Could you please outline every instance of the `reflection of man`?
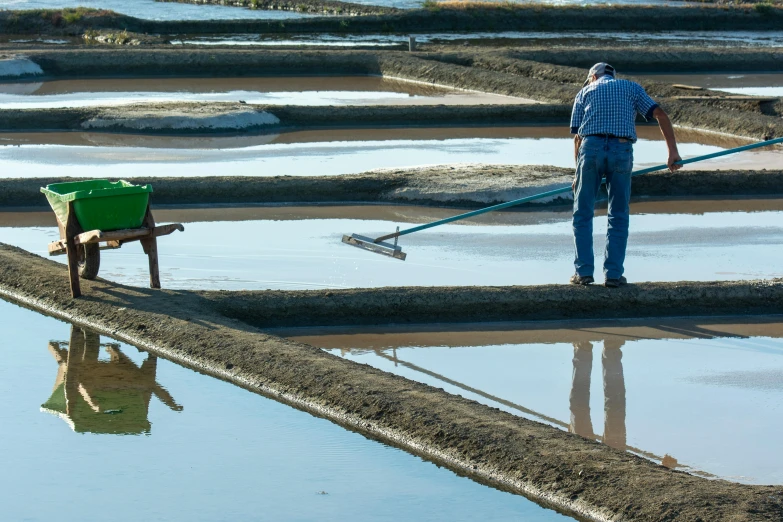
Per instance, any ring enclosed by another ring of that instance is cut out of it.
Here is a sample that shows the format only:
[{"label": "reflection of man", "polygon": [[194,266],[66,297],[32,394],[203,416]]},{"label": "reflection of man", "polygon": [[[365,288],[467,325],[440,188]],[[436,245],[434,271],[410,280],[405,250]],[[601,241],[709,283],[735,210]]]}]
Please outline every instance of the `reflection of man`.
[{"label": "reflection of man", "polygon": [[[621,350],[624,340],[605,340],[602,357],[604,396],[604,429],[603,442],[612,447],[625,450],[626,446],[626,402]],[[587,438],[595,439],[590,413],[590,385],[593,356],[593,344],[587,340],[574,343],[573,374],[570,398],[571,420],[569,431]]]},{"label": "reflection of man", "polygon": [[87,333],[76,327],[72,327],[69,350],[61,348],[60,343],[49,342],[49,350],[58,363],[58,371],[53,392],[49,400],[42,406],[42,410],[61,416],[77,432],[128,434],[148,433],[151,426],[147,418],[151,398],[153,394],[173,410],[178,411],[182,409],[165,389],[155,381],[157,358],[149,354],[139,367],[121,351],[118,344],[104,345],[110,360],[104,361],[99,359],[101,348],[99,335],[91,332]]},{"label": "reflection of man", "polygon": [[588,341],[573,342],[574,349],[572,385],[570,396],[570,403],[571,419],[569,431],[586,438],[594,439],[595,436],[590,415],[590,388],[593,354],[593,345]]},{"label": "reflection of man", "polygon": [[602,358],[603,368],[604,408],[604,443],[614,448],[625,449],[626,445],[626,392],[623,373],[621,348],[625,341],[612,340],[606,339],[604,343]]}]

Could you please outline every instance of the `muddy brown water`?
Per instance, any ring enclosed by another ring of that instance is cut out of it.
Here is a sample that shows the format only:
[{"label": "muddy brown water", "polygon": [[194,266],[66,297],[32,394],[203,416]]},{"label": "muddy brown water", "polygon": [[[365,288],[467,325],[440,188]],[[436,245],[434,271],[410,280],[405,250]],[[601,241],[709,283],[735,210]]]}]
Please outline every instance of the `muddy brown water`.
[{"label": "muddy brown water", "polygon": [[221,102],[241,100],[251,104],[342,105],[423,105],[436,104],[457,105],[538,103],[529,99],[460,90],[420,83],[376,76],[302,76],[298,77],[234,78],[161,78],[75,79],[0,84],[0,108],[15,108],[78,107],[116,105],[144,102],[187,101]]},{"label": "muddy brown water", "polygon": [[[56,145],[106,147],[126,147],[192,149],[238,149],[268,144],[285,144],[388,141],[478,139],[572,139],[569,128],[561,126],[450,126],[446,127],[420,127],[338,128],[290,131],[274,134],[209,136],[172,136],[166,135],[154,136],[125,133],[77,132],[0,132],[0,145],[14,146],[31,145]],[[679,144],[698,144],[724,148],[733,148],[752,143],[750,139],[677,127],[675,131]],[[662,135],[656,126],[638,126],[637,133],[639,139],[645,141],[662,141]]]},{"label": "muddy brown water", "polygon": [[[513,519],[548,521],[569,519],[526,499],[483,486],[406,453],[365,438],[326,421],[161,359],[128,345],[0,301],[0,326],[4,335],[0,373],[0,391],[5,399],[0,407],[0,443],[13,450],[5,454],[2,485],[4,518],[8,520],[118,520],[222,520],[229,512],[232,519],[249,519],[261,512],[275,520],[314,520],[327,516],[348,520],[390,520],[389,511],[410,520],[474,520],[479,517],[499,521]],[[116,510],[118,499],[130,497],[141,499]],[[51,491],[67,496],[68,502],[53,501]]]},{"label": "muddy brown water", "polygon": [[[0,148],[0,168],[9,177],[79,177],[104,178],[109,174],[115,178],[136,177],[142,172],[149,177],[234,175],[241,176],[314,175],[334,175],[364,172],[379,168],[394,168],[427,165],[468,163],[573,166],[572,139],[566,127],[458,127],[406,129],[401,128],[316,130],[242,137],[158,137],[111,134],[79,134],[49,133],[0,135],[0,142],[8,145]],[[688,169],[750,169],[779,168],[781,151],[773,148],[733,155],[687,166]],[[744,139],[682,129],[679,151],[684,158],[715,152],[749,142]],[[659,131],[653,127],[639,127],[640,139],[634,147],[635,168],[662,164],[666,159],[666,150]]]},{"label": "muddy brown water", "polygon": [[[501,213],[478,222],[447,225],[405,237],[400,241],[409,258],[404,263],[345,245],[340,241],[343,234],[357,233],[374,237],[403,226],[445,216],[448,211],[407,207],[378,208],[366,206],[357,208],[325,207],[251,209],[221,220],[214,210],[173,211],[159,216],[161,221],[181,217],[187,231],[170,235],[159,242],[163,286],[169,288],[206,289],[283,289],[406,286],[455,286],[563,283],[573,272],[573,248],[569,212]],[[763,279],[783,276],[779,261],[783,247],[782,208],[779,200],[717,201],[708,203],[684,201],[635,205],[625,271],[631,281],[695,281]],[[132,244],[103,254],[101,276],[119,282],[146,287],[148,278],[147,261],[138,245]],[[46,256],[46,245],[59,237],[56,227],[28,222],[24,225],[0,229],[0,240]],[[600,268],[607,219],[603,216],[596,219],[594,244]],[[249,217],[248,221],[228,221]]]},{"label": "muddy brown water", "polygon": [[750,73],[739,72],[735,73],[704,73],[682,74],[656,74],[632,75],[636,77],[669,83],[689,85],[743,95],[779,97],[783,96],[783,73]]},{"label": "muddy brown water", "polygon": [[[190,223],[205,222],[326,220],[338,219],[398,221],[404,223],[421,223],[450,217],[460,210],[419,206],[370,204],[366,205],[310,205],[306,206],[284,205],[241,207],[243,206],[222,206],[216,207],[198,206],[181,208],[158,206],[152,211],[157,222],[177,222]],[[783,211],[783,198],[743,197],[739,198],[668,199],[664,200],[653,198],[634,198],[631,209],[632,215],[651,214],[680,214],[697,215],[718,212],[747,212]],[[465,226],[486,225],[534,225],[557,222],[570,219],[571,209],[569,204],[552,208],[520,211],[515,210],[492,212],[454,223]],[[0,228],[29,227],[52,227],[56,225],[54,214],[47,210],[0,211]],[[596,215],[606,216],[606,200],[597,204]]]},{"label": "muddy brown water", "polygon": [[643,456],[664,466],[706,477],[756,484],[783,484],[783,456],[777,451],[779,431],[783,428],[783,316],[745,317],[479,324],[406,327],[275,330],[276,334],[285,335],[355,361],[371,365],[525,417]]}]

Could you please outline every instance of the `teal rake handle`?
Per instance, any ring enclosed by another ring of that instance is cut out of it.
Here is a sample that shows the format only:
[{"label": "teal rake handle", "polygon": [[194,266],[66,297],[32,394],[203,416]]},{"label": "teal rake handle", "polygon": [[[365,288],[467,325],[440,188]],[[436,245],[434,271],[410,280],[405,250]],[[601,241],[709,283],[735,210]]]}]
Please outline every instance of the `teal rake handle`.
[{"label": "teal rake handle", "polygon": [[[375,238],[376,243],[438,226],[494,211],[518,205],[524,203],[572,191],[571,185],[560,188],[510,201],[443,219],[429,223],[413,227]],[[783,138],[776,138],[714,153],[679,161],[676,164],[684,165],[762,147],[783,143]],[[632,172],[632,177],[666,169],[668,165],[664,164]]]}]

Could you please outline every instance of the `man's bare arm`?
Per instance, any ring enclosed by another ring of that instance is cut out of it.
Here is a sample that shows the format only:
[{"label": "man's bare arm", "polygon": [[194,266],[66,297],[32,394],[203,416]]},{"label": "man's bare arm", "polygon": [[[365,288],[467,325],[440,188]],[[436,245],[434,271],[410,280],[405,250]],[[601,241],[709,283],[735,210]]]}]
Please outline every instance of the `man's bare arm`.
[{"label": "man's bare arm", "polygon": [[[574,135],[574,153],[575,163],[579,164],[578,163],[578,158],[579,148],[583,139],[578,135]],[[572,190],[575,190],[576,182],[576,173],[574,179],[572,183]]]},{"label": "man's bare arm", "polygon": [[673,172],[682,168],[682,165],[676,164],[676,162],[681,160],[678,150],[674,131],[670,119],[663,109],[656,107],[653,112],[653,117],[657,120],[668,149],[668,154],[667,165],[670,171]]}]

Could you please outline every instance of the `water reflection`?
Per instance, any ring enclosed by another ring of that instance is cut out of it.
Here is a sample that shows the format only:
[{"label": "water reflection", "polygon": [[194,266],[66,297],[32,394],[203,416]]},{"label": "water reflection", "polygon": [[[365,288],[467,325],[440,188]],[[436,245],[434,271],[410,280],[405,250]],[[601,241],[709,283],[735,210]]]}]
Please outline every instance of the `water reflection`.
[{"label": "water reflection", "polygon": [[[625,343],[624,339],[608,338],[603,341],[602,362],[604,401],[604,427],[603,436],[596,435],[593,428],[590,407],[590,392],[593,357],[593,343],[586,340],[572,342],[574,349],[572,383],[569,400],[571,417],[568,431],[590,439],[599,440],[613,448],[636,453],[658,462],[669,469],[684,468],[675,458],[667,454],[662,457],[627,445],[626,414],[626,391],[622,360],[623,355],[621,349]],[[690,471],[705,476],[710,475],[703,472],[692,470]]]},{"label": "water reflection", "polygon": [[[173,411],[181,411],[182,407],[174,399],[156,380],[157,358],[149,353],[139,367],[122,352],[118,343],[100,343],[100,335],[72,325],[70,341],[66,349],[63,342],[49,341],[48,349],[59,366],[52,393],[49,399],[41,406],[41,410],[59,416],[76,432],[129,435],[150,434],[151,426],[148,416],[150,402],[153,394]],[[102,350],[109,358],[101,358]]]},{"label": "water reflection", "polygon": [[[604,429],[603,442],[612,447],[622,450],[626,450],[626,403],[625,384],[622,365],[622,348],[624,340],[605,340],[602,355],[604,399]],[[586,438],[596,438],[593,428],[590,411],[590,386],[593,358],[593,344],[588,341],[574,342],[573,373],[570,400],[571,421],[568,430]]]},{"label": "water reflection", "polygon": [[[627,444],[626,413],[626,391],[622,360],[622,348],[625,343],[625,339],[608,337],[603,342],[602,358],[604,401],[604,430],[601,436],[594,431],[591,415],[590,398],[591,377],[593,364],[593,342],[583,339],[572,343],[574,348],[572,382],[569,398],[570,414],[570,422],[565,422],[525,406],[488,393],[482,390],[409,362],[399,359],[396,348],[391,348],[391,354],[387,353],[388,348],[372,348],[368,351],[399,366],[409,369],[515,410],[527,416],[547,423],[589,439],[604,443],[613,448],[637,454],[671,469],[678,469],[702,476],[713,477],[714,475],[679,463],[677,459],[667,454],[662,456]],[[343,348],[339,350],[344,356],[354,350]],[[367,354],[366,350],[356,350]]]}]

